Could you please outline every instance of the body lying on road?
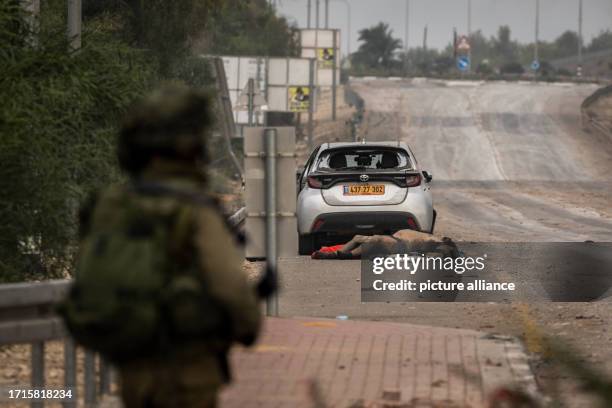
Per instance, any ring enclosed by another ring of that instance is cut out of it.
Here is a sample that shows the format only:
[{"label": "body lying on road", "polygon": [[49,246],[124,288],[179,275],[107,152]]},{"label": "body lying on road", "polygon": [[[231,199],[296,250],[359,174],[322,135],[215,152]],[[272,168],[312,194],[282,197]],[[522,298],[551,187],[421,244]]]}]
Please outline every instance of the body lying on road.
[{"label": "body lying on road", "polygon": [[459,257],[459,251],[453,241],[447,237],[439,237],[432,234],[425,233],[412,230],[401,230],[392,235],[374,235],[370,236],[358,235],[354,236],[347,244],[330,247],[324,247],[312,254],[312,259],[360,259],[366,245],[370,248],[377,252],[384,253],[398,253],[415,252],[424,253],[439,252],[444,256]]}]

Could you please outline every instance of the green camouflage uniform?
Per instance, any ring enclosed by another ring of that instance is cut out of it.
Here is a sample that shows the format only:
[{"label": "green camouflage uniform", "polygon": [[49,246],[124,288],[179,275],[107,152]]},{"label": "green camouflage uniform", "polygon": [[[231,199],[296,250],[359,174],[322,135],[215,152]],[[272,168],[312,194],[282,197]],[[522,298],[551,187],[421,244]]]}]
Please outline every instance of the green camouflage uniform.
[{"label": "green camouflage uniform", "polygon": [[[151,357],[132,359],[118,364],[122,385],[122,398],[126,407],[214,407],[219,389],[230,380],[226,354],[234,342],[250,345],[254,342],[261,323],[261,316],[255,288],[249,285],[241,266],[241,257],[237,251],[235,241],[215,206],[198,204],[171,194],[135,195],[148,210],[153,208],[163,214],[180,205],[191,206],[189,250],[185,250],[190,270],[195,265],[202,273],[208,294],[223,310],[223,333],[198,340],[169,341],[168,351]],[[161,89],[134,106],[123,122],[118,145],[119,165],[129,173],[133,185],[150,183],[194,196],[204,194],[206,190],[206,181],[200,168],[206,161],[204,138],[213,121],[210,97],[182,86],[171,85]],[[99,210],[112,211],[113,194],[133,194],[128,187],[107,189],[100,197],[92,214],[100,214]],[[184,262],[185,256],[176,256],[176,262]]]},{"label": "green camouflage uniform", "polygon": [[[221,386],[230,380],[226,359],[232,341],[248,345],[253,342],[259,329],[261,318],[255,291],[248,283],[242,268],[234,240],[219,213],[212,207],[194,205],[195,215],[193,234],[193,243],[200,269],[206,280],[208,293],[224,306],[228,315],[227,330],[231,337],[222,336],[185,344],[178,344],[166,355],[122,363],[119,368],[122,382],[122,396],[126,407],[211,407],[215,405],[216,395]],[[166,160],[156,160],[142,172],[140,180],[144,182],[154,182],[177,190],[201,193],[205,188],[203,178],[195,168]],[[177,197],[153,197],[143,196],[142,200],[150,201],[146,205],[157,205],[160,209],[177,205]],[[99,204],[104,205],[104,197]]]}]

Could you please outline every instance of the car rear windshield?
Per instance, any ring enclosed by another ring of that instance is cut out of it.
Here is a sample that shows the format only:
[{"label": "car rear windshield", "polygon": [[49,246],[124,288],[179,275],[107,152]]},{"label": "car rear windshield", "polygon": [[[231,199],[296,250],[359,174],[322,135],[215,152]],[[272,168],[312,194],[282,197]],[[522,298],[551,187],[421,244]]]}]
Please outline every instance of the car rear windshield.
[{"label": "car rear windshield", "polygon": [[315,169],[319,171],[365,170],[402,170],[412,168],[408,154],[403,149],[377,148],[351,148],[349,149],[335,149],[324,151],[319,157]]}]

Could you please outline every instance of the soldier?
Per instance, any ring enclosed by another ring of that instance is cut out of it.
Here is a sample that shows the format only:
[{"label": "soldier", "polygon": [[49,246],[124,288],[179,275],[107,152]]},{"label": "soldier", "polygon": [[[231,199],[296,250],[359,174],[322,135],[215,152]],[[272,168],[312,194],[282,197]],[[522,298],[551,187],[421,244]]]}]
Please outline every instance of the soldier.
[{"label": "soldier", "polygon": [[[83,213],[82,240],[73,291],[63,309],[66,324],[78,342],[101,353],[118,366],[122,384],[122,398],[126,407],[214,407],[220,387],[230,381],[227,354],[233,342],[251,345],[256,338],[261,320],[256,291],[247,282],[234,241],[222,217],[205,191],[207,184],[202,170],[205,163],[205,134],[211,125],[210,101],[206,95],[178,86],[170,86],[157,92],[133,108],[122,125],[118,148],[119,164],[129,175],[128,185],[109,188],[100,195],[91,210]],[[162,306],[152,305],[152,298]]]}]

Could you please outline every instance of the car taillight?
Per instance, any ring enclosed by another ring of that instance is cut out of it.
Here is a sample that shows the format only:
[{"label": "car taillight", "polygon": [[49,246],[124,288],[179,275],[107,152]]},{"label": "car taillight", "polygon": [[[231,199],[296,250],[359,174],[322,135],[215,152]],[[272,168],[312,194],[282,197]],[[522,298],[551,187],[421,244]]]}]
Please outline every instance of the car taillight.
[{"label": "car taillight", "polygon": [[418,226],[414,218],[410,217],[409,216],[407,223],[408,221],[409,228],[413,230],[418,230]]},{"label": "car taillight", "polygon": [[313,224],[312,228],[312,232],[315,232],[319,230],[323,225],[325,221],[321,219],[317,219]]},{"label": "car taillight", "polygon": [[406,186],[409,187],[414,187],[419,186],[421,182],[421,178],[420,174],[411,174],[406,176]]},{"label": "car taillight", "polygon": [[308,177],[307,180],[308,186],[311,188],[319,189],[323,186],[322,181],[315,177]]}]

